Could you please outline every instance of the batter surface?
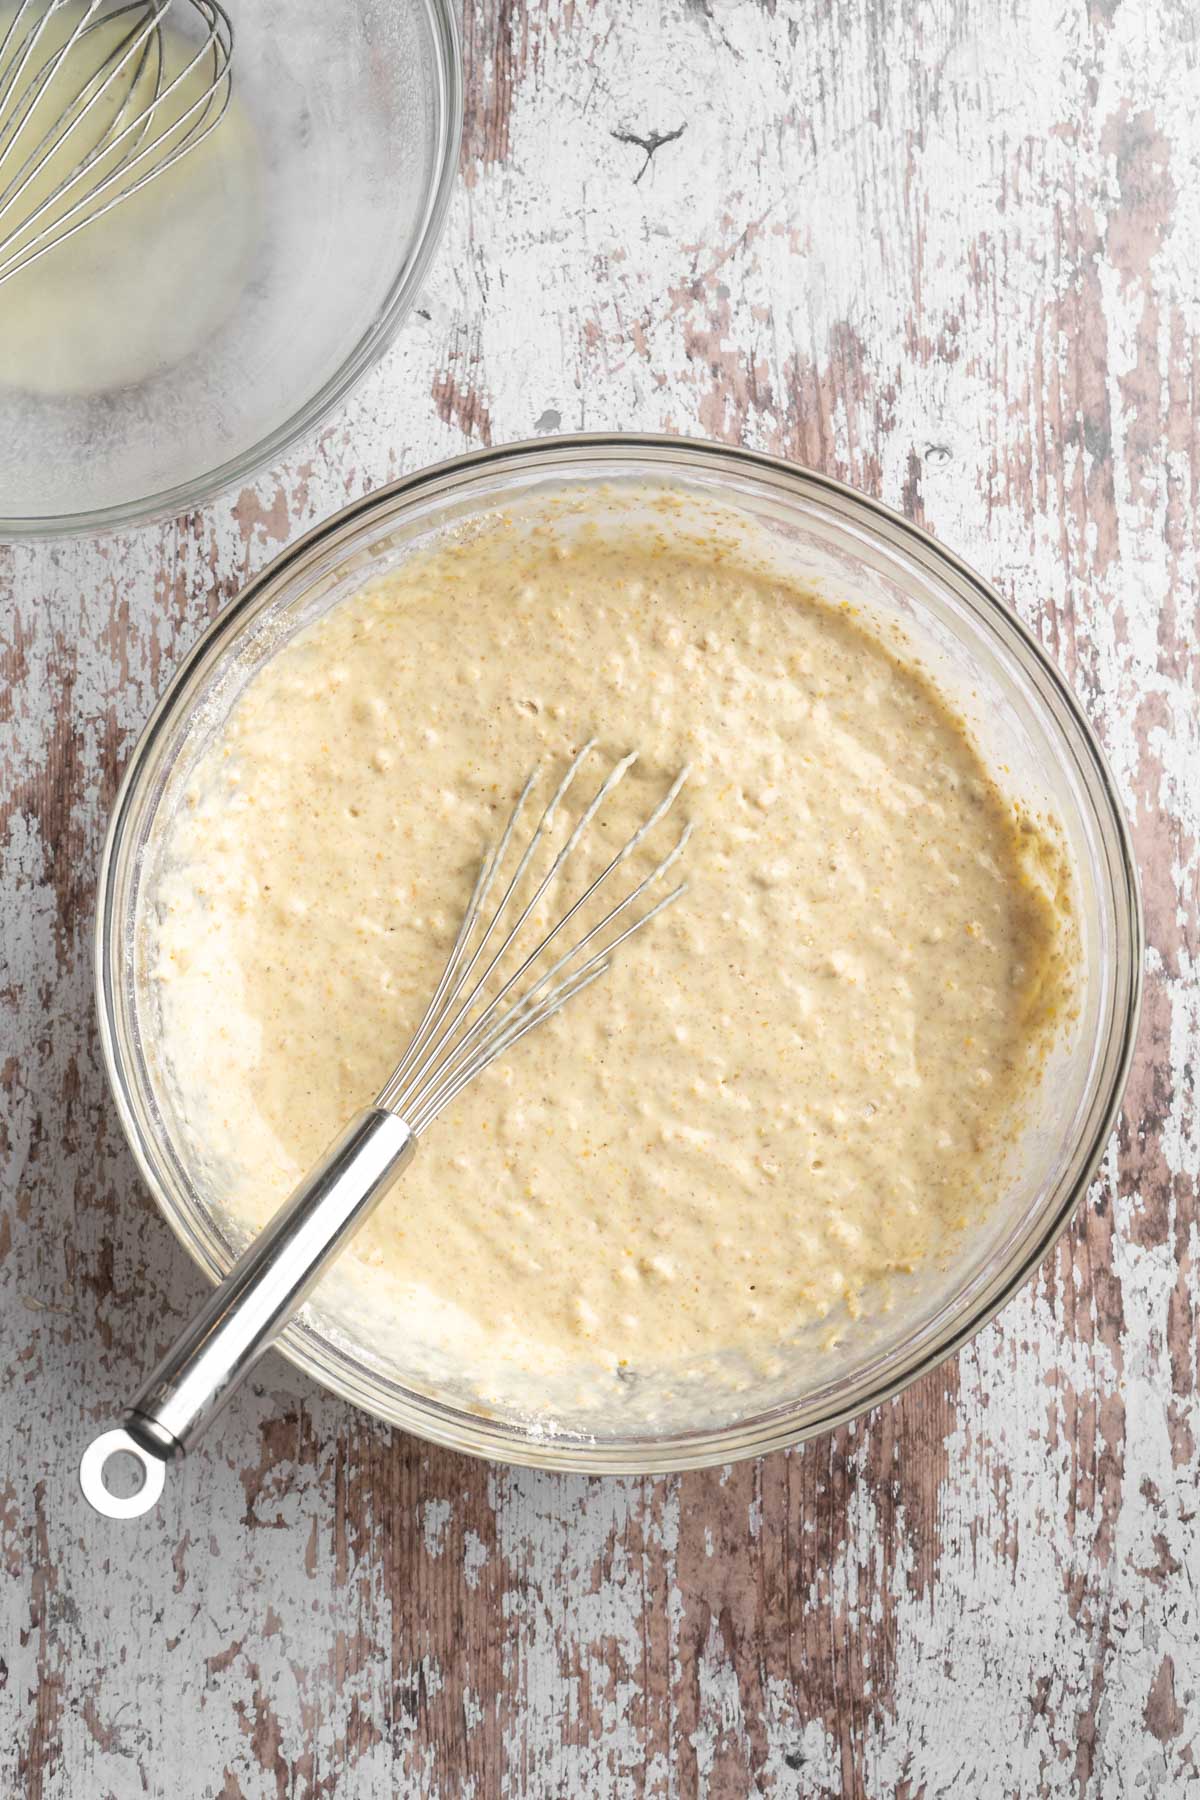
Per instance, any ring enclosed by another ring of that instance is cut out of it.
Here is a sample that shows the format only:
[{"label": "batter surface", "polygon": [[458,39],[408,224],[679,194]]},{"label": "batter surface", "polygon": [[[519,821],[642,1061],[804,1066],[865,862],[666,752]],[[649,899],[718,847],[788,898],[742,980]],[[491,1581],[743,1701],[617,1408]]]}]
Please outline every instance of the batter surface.
[{"label": "batter surface", "polygon": [[480,852],[535,761],[555,772],[592,731],[609,754],[641,751],[606,825],[610,839],[648,812],[682,763],[693,770],[679,810],[696,822],[686,861],[691,891],[631,945],[610,974],[475,1084],[431,1130],[402,1182],[355,1242],[352,1266],[422,1343],[471,1362],[486,1389],[488,1367],[593,1366],[601,1379],[729,1351],[773,1354],[818,1317],[844,1329],[868,1292],[942,1250],[995,1196],[999,1159],[1070,993],[1070,881],[1052,841],[1002,797],[954,711],[923,674],[854,618],[712,543],[648,527],[613,538],[498,521],[477,535],[416,558],[313,624],[254,678],[189,781],[155,891],[154,971],[179,1104],[219,1190],[246,1226],[260,1225],[351,1114],[375,1095],[422,1010],[446,955]]}]

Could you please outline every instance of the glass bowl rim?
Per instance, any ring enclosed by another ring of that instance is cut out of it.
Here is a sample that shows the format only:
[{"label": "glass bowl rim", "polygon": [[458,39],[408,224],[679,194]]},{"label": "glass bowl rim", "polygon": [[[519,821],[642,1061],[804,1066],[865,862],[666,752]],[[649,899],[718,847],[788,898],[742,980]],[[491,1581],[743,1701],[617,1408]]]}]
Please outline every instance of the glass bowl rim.
[{"label": "glass bowl rim", "polygon": [[405,260],[375,317],[337,369],[278,426],[244,450],[190,480],[147,495],[79,513],[0,516],[0,541],[38,541],[145,526],[194,511],[228,489],[245,484],[273,465],[298,442],[313,433],[344,400],[388,349],[412,307],[441,240],[457,171],[463,129],[464,85],[460,26],[451,0],[422,0],[434,41],[433,73],[440,116],[436,172],[431,182],[412,254]]},{"label": "glass bowl rim", "polygon": [[1105,1050],[1117,1052],[1092,1106],[1094,1123],[1056,1206],[1048,1207],[1023,1256],[984,1282],[981,1296],[907,1360],[880,1371],[877,1380],[805,1423],[803,1399],[781,1404],[763,1415],[692,1433],[604,1440],[547,1435],[392,1385],[405,1401],[381,1410],[378,1379],[300,1321],[293,1321],[273,1346],[320,1385],[385,1423],[465,1453],[518,1465],[589,1474],[661,1473],[720,1464],[794,1445],[837,1428],[895,1397],[973,1338],[1030,1278],[1059,1239],[1096,1172],[1118,1115],[1135,1047],[1142,997],[1144,926],[1140,885],[1128,824],[1103,752],[1071,688],[1037,640],[995,588],[927,532],[886,505],[838,480],[781,457],[706,440],[663,434],[595,431],[516,441],[454,456],[396,479],[330,515],[273,558],[208,625],[179,664],[138,739],[114,800],[100,864],[94,946],[99,1035],[106,1074],[126,1140],[156,1205],[190,1256],[214,1283],[225,1273],[174,1199],[154,1147],[143,1139],[132,1101],[112,984],[123,975],[116,893],[126,843],[125,828],[152,751],[174,721],[193,674],[271,585],[297,573],[297,567],[373,521],[501,465],[569,470],[580,457],[649,458],[647,471],[693,471],[697,463],[799,483],[856,514],[855,522],[887,548],[915,551],[966,586],[974,600],[995,611],[1066,709],[1088,759],[1119,852],[1114,900],[1118,938],[1114,1004]]}]

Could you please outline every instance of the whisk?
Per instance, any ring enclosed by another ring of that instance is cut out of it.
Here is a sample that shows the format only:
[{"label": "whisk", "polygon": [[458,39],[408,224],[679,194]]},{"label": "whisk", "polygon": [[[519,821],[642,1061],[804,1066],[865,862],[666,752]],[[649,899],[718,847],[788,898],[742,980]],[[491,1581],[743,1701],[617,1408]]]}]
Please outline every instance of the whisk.
[{"label": "whisk", "polygon": [[[0,41],[0,284],[91,225],[192,153],[215,130],[229,103],[234,29],[219,0],[129,0],[114,6],[106,0],[21,0]],[[202,30],[195,40],[180,37],[179,66],[173,71],[164,47],[163,25],[173,7],[198,16]]]},{"label": "whisk", "polygon": [[[552,854],[551,837],[582,767],[597,747],[592,738],[575,754],[521,850],[521,820],[540,777],[536,768],[524,784],[497,844],[485,850],[473,889],[440,979],[405,1052],[371,1106],[354,1118],[254,1241],[148,1380],[119,1427],[102,1433],[86,1448],[79,1471],[83,1492],[96,1511],[113,1518],[135,1517],[155,1504],[164,1488],[166,1463],[191,1446],[415,1154],[418,1137],[471,1081],[606,972],[617,949],[686,891],[682,882],[657,899],[652,894],[682,855],[691,833],[687,823],[655,865],[613,902],[608,884],[670,812],[687,777],[683,769],[658,803],[595,875],[574,882],[578,890],[547,926],[543,905],[580,864],[580,852],[594,821],[636,760],[634,752],[615,762]],[[116,1495],[105,1482],[105,1464],[120,1451],[137,1458],[143,1483],[133,1495]]]}]

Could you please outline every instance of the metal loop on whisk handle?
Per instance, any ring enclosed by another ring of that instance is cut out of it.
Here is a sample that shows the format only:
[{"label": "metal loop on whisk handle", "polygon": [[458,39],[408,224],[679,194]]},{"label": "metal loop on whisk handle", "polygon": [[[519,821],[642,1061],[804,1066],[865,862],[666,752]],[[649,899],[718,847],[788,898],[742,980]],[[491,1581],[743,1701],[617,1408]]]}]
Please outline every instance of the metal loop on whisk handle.
[{"label": "metal loop on whisk handle", "polygon": [[[637,760],[633,753],[616,761],[595,791],[540,874],[539,848],[548,845],[570,789],[596,744],[591,739],[576,753],[509,874],[506,869],[522,813],[537,780],[537,770],[525,782],[496,848],[487,850],[442,975],[419,1026],[372,1107],[358,1116],[285,1202],[151,1376],[119,1427],[98,1436],[83,1455],[79,1474],[84,1495],[97,1511],[115,1519],[135,1516],[152,1508],[164,1489],[166,1464],[187,1450],[284,1326],[413,1156],[418,1137],[476,1076],[605,973],[615,952],[685,891],[682,883],[661,898],[642,901],[681,857],[692,829],[686,824],[671,848],[615,902],[608,903],[607,883],[630,860],[673,807],[688,772],[681,771],[658,803],[547,928],[539,923],[541,903],[574,866],[591,824]],[[135,1457],[144,1479],[136,1494],[119,1496],[105,1482],[105,1466],[119,1451]]]}]

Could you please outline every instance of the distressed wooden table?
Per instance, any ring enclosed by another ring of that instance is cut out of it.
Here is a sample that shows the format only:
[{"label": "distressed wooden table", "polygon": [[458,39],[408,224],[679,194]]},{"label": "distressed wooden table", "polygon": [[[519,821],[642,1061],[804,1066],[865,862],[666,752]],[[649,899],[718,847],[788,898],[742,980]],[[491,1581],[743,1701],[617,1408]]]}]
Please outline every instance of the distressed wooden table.
[{"label": "distressed wooden table", "polygon": [[[470,96],[460,184],[435,274],[399,345],[322,435],[253,487],[159,529],[0,552],[5,721],[0,746],[0,1069],[3,1075],[0,1793],[33,1799],[574,1796],[1170,1796],[1196,1793],[1200,1699],[1197,1274],[1197,554],[1200,153],[1197,16],[1189,0],[763,0],[472,2],[464,22]],[[150,1519],[124,1530],[87,1516],[74,1484],[77,1453],[195,1303],[203,1286],[141,1189],[104,1087],[92,1015],[90,934],[101,831],[122,765],[178,656],[251,571],[345,499],[461,447],[578,426],[688,431],[781,452],[845,478],[918,519],[995,579],[1068,673],[1099,730],[1130,813],[1145,878],[1150,946],[1143,1035],[1123,1121],[1088,1200],[1035,1280],[961,1355],[860,1424],[790,1454],[683,1478],[587,1481],[490,1468],[388,1432],[271,1359]]]}]

